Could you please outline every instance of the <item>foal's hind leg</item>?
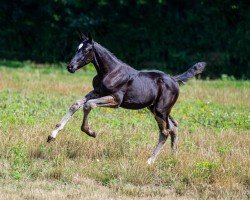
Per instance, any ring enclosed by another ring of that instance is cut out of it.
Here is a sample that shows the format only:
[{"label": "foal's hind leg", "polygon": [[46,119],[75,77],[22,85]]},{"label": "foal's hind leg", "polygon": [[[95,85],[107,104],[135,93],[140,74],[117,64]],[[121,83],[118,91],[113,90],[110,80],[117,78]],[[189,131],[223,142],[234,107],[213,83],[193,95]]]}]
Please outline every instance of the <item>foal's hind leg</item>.
[{"label": "foal's hind leg", "polygon": [[177,132],[178,132],[177,127],[177,123],[173,118],[169,116],[168,123],[169,121],[169,125],[171,140],[171,148],[174,154],[176,152],[177,148],[178,137]]},{"label": "foal's hind leg", "polygon": [[[151,164],[155,160],[170,133],[172,141],[172,145],[175,149],[176,139],[176,135],[174,129],[175,125],[173,125],[178,123],[174,120],[170,120],[173,118],[170,115],[171,109],[175,102],[177,98],[177,94],[173,94],[173,92],[164,87],[162,87],[163,92],[161,93],[165,95],[161,95],[156,103],[157,104],[150,107],[149,106],[150,111],[155,115],[155,118],[158,124],[160,131],[159,141],[156,147],[148,160],[148,164]],[[171,119],[168,118],[170,117]]]},{"label": "foal's hind leg", "polygon": [[77,101],[70,107],[68,112],[56,126],[54,130],[52,131],[51,135],[48,136],[47,142],[50,142],[55,139],[60,130],[62,130],[71,117],[79,108],[83,107],[84,103],[88,100],[92,98],[96,97],[96,94],[92,91],[86,95],[83,99]]},{"label": "foal's hind leg", "polygon": [[168,137],[169,133],[167,129],[167,124],[165,120],[157,116],[155,116],[155,118],[158,124],[160,131],[159,136],[159,140],[157,145],[153,151],[150,157],[147,162],[149,163],[147,164],[152,164],[155,160],[159,154],[163,145],[164,145]]},{"label": "foal's hind leg", "polygon": [[152,164],[155,160],[159,154],[168,137],[169,133],[171,137],[171,147],[173,152],[175,152],[177,148],[177,139],[178,141],[177,133],[177,129],[176,125],[177,123],[170,115],[168,118],[168,125],[166,121],[159,117],[155,116],[155,118],[158,124],[160,131],[159,136],[159,140],[157,146],[156,146],[147,162],[149,163],[147,164]]},{"label": "foal's hind leg", "polygon": [[162,147],[165,143],[167,138],[167,136],[166,136],[160,132],[159,135],[159,140],[157,145],[153,151],[150,157],[147,162],[148,164],[152,164],[155,160],[160,152],[160,151]]},{"label": "foal's hind leg", "polygon": [[86,104],[84,106],[84,115],[83,122],[81,128],[81,130],[87,134],[88,135],[92,137],[96,137],[96,133],[92,130],[89,128],[88,121],[88,116],[92,108],[99,107],[114,107],[118,106],[118,102],[115,100],[113,96],[106,96],[96,99],[92,99],[86,102]]}]

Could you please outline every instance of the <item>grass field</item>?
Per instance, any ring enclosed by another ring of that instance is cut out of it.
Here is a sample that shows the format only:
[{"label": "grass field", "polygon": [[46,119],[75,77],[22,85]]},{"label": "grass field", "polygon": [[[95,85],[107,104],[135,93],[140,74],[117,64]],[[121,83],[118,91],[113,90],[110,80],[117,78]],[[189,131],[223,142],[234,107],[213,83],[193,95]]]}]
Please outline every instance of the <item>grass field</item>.
[{"label": "grass field", "polygon": [[78,111],[69,122],[54,142],[47,144],[46,139],[56,124],[68,110],[69,106],[92,89],[91,82],[95,72],[91,66],[72,75],[65,70],[63,65],[40,65],[29,62],[0,61],[0,199],[250,199],[250,193],[250,89],[250,81],[237,81],[224,76],[222,80],[204,81],[194,79],[181,88],[180,97],[171,114],[179,123],[179,148],[176,155],[171,155],[169,139],[154,165],[148,166],[146,161],[158,139],[158,129],[154,119],[147,109],[136,111],[122,109],[98,108],[93,110],[90,115],[90,124],[98,134],[96,139],[90,138],[80,130],[83,112]]}]

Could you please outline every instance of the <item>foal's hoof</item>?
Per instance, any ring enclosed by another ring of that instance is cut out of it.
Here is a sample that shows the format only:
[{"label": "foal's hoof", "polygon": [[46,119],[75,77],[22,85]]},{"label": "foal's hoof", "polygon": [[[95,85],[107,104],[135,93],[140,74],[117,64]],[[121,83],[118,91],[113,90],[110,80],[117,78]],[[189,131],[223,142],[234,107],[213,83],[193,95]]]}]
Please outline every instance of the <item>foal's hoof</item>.
[{"label": "foal's hoof", "polygon": [[89,136],[95,138],[96,137],[96,133],[88,128],[86,128],[82,126],[81,129],[81,130],[87,134]]},{"label": "foal's hoof", "polygon": [[148,166],[149,165],[152,165],[154,163],[155,159],[153,158],[149,158],[147,161]]},{"label": "foal's hoof", "polygon": [[94,132],[84,132],[89,136],[95,138],[96,138],[96,133]]},{"label": "foal's hoof", "polygon": [[47,141],[49,143],[54,140],[55,140],[55,138],[49,135]]}]

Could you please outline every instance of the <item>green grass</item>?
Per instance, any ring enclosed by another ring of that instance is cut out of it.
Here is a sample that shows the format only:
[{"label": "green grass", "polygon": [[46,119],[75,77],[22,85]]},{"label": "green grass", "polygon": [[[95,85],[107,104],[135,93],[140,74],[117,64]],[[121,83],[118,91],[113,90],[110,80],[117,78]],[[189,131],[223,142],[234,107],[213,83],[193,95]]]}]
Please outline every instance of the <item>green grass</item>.
[{"label": "green grass", "polygon": [[[174,197],[198,198],[245,199],[249,198],[250,170],[249,152],[250,110],[249,104],[250,94],[250,81],[239,81],[223,76],[223,80],[206,81],[192,80],[181,88],[180,97],[171,114],[179,123],[179,148],[176,156],[171,154],[169,140],[153,166],[148,166],[146,162],[158,138],[158,129],[153,117],[146,109],[135,111],[122,109],[98,108],[93,110],[90,115],[90,123],[92,127],[98,134],[96,139],[90,138],[80,131],[83,112],[78,111],[58,136],[55,142],[47,144],[46,139],[56,124],[68,110],[69,106],[92,89],[91,82],[95,72],[92,66],[88,66],[86,71],[81,70],[72,75],[65,70],[63,64],[57,65],[38,65],[31,62],[5,61],[0,61],[0,183],[3,187],[0,191],[2,198],[15,198],[18,193],[24,198],[39,198],[43,194],[53,195],[53,187],[56,192],[54,196],[65,198],[71,198],[88,197],[94,199],[101,197],[105,199],[114,198],[125,199],[141,197],[159,198]],[[76,191],[77,196],[70,196],[72,191]],[[66,188],[62,191],[55,189],[58,187]],[[41,189],[40,193],[36,193],[37,188]],[[95,193],[93,188],[97,188]]]}]

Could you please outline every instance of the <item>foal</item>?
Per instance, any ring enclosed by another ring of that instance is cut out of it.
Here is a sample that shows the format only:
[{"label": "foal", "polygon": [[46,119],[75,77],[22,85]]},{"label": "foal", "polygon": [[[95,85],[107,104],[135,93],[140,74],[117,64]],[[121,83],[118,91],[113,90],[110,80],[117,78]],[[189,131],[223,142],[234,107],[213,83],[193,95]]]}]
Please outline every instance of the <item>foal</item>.
[{"label": "foal", "polygon": [[177,100],[179,93],[179,84],[184,83],[189,79],[203,71],[207,63],[201,62],[196,64],[182,74],[172,77],[160,71],[155,70],[147,71],[138,71],[118,59],[106,49],[92,39],[91,35],[89,33],[88,37],[82,35],[82,41],[78,47],[76,53],[67,68],[70,73],[72,73],[89,63],[93,63],[98,74],[93,79],[93,91],[89,92],[86,96],[76,102],[70,107],[69,111],[56,126],[56,127],[48,137],[48,143],[57,137],[58,131],[62,130],[70,118],[78,109],[83,107],[84,115],[81,130],[92,137],[96,137],[96,133],[88,126],[88,116],[91,110],[96,107],[109,107],[116,108],[120,107],[128,109],[141,109],[147,107],[154,115],[160,131],[158,143],[147,162],[150,164],[155,160],[167,138],[170,134],[171,138],[171,147],[174,152],[177,147],[177,123],[170,115],[171,110]]}]

